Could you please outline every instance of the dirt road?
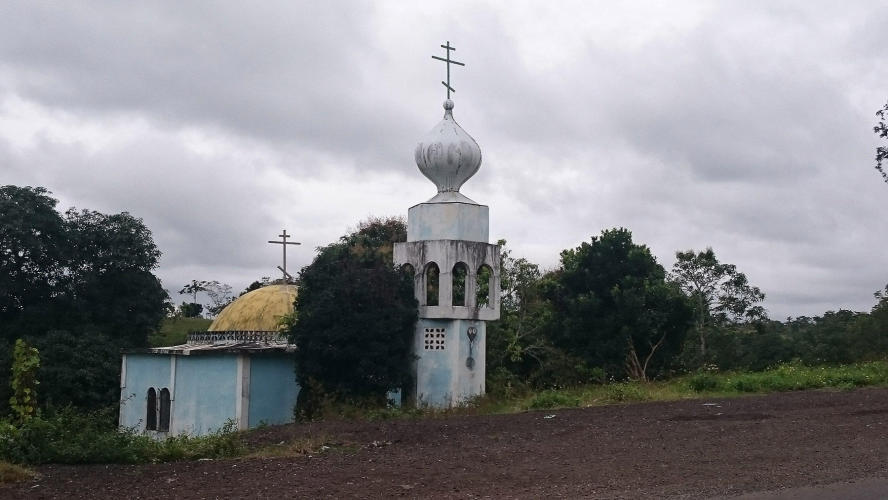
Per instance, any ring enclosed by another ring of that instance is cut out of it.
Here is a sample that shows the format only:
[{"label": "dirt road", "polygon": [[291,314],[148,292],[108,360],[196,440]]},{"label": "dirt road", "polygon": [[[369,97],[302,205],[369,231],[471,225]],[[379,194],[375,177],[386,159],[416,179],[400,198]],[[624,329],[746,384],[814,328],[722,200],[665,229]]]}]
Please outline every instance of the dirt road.
[{"label": "dirt road", "polygon": [[286,440],[310,438],[327,442],[330,448],[313,456],[192,462],[138,466],[55,466],[39,468],[39,480],[0,488],[0,498],[465,498],[718,498],[771,490],[826,485],[852,480],[878,491],[888,477],[888,389],[865,389],[853,391],[813,391],[731,399],[693,400],[489,416],[379,422],[330,422],[269,428],[250,437],[254,442],[275,443]]}]

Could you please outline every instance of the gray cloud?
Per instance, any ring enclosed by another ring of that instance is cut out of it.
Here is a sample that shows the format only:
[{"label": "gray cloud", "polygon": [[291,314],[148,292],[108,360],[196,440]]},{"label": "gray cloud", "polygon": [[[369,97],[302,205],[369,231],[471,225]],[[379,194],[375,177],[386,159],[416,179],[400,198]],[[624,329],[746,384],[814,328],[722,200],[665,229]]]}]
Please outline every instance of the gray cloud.
[{"label": "gray cloud", "polygon": [[367,215],[397,214],[434,194],[411,161],[413,144],[442,117],[441,64],[428,57],[448,38],[467,67],[454,70],[456,117],[484,150],[482,170],[463,189],[469,197],[491,205],[492,238],[506,237],[516,253],[552,268],[561,249],[575,246],[605,228],[625,225],[669,268],[676,250],[712,246],[723,260],[734,263],[769,295],[767,306],[774,317],[820,313],[830,308],[868,309],[888,278],[888,225],[880,217],[887,189],[872,169],[874,112],[885,102],[886,12],[863,4],[800,3],[638,4],[594,8],[582,2],[551,8],[526,4],[268,3],[247,8],[237,3],[67,4],[19,3],[0,6],[0,182],[48,186],[64,203],[107,211],[127,210],[145,219],[164,253],[160,274],[171,290],[191,279],[219,279],[240,287],[275,270],[278,250],[264,243],[285,226],[306,244],[292,255],[293,266],[308,263],[314,246],[327,244]]}]

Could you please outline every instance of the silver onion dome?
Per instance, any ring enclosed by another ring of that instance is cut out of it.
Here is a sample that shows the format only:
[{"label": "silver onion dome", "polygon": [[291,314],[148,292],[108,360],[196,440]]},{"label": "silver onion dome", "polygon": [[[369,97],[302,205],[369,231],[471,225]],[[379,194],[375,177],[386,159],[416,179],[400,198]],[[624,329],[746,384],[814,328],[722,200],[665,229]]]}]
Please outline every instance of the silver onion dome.
[{"label": "silver onion dome", "polygon": [[444,102],[444,117],[426,136],[417,146],[415,150],[415,161],[421,172],[437,186],[439,193],[458,192],[461,186],[479,170],[482,160],[481,149],[474,139],[461,128],[452,116],[453,101],[449,99]]}]

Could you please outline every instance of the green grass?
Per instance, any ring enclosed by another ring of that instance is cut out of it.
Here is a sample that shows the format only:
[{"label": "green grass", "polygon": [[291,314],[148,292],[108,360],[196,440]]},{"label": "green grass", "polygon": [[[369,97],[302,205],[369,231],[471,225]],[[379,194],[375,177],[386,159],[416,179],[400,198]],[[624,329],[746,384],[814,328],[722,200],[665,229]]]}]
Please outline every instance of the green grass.
[{"label": "green grass", "polygon": [[370,419],[403,418],[433,418],[455,415],[512,413],[530,410],[586,407],[649,401],[670,401],[708,397],[736,397],[741,395],[828,388],[847,389],[870,386],[888,386],[888,362],[877,361],[835,366],[810,367],[797,364],[784,364],[772,369],[761,372],[703,372],[677,377],[664,381],[640,382],[630,381],[524,393],[507,398],[487,396],[474,399],[462,407],[445,410],[421,409],[391,409],[370,413]]},{"label": "green grass", "polygon": [[194,331],[206,331],[212,322],[212,319],[198,318],[165,318],[162,323],[160,329],[149,337],[149,344],[153,347],[162,347],[174,345],[179,345],[185,343],[188,333]]}]

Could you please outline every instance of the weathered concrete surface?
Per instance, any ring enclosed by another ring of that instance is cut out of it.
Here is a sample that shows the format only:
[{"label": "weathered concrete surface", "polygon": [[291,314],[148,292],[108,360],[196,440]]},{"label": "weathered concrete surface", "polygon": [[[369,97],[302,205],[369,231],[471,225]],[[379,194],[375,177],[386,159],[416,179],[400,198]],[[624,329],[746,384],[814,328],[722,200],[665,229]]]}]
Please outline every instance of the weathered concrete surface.
[{"label": "weathered concrete surface", "polygon": [[462,240],[487,243],[489,239],[489,208],[483,205],[461,202],[426,202],[411,207],[408,211],[408,227],[407,242],[425,240]]},{"label": "weathered concrete surface", "polygon": [[[394,244],[393,258],[396,266],[408,264],[414,268],[415,295],[420,305],[419,314],[420,318],[441,318],[495,320],[500,317],[500,298],[499,247],[491,244],[456,240],[434,240]],[[458,263],[465,263],[468,270],[465,287],[465,306],[454,306],[452,301],[453,281],[453,268]],[[488,304],[478,307],[475,303],[479,268],[485,265],[490,268],[492,276],[488,285],[489,294]],[[439,293],[437,306],[428,305],[426,291],[428,284],[427,270],[432,262],[439,267]]]},{"label": "weathered concrete surface", "polygon": [[[414,391],[416,404],[420,406],[439,407],[449,407],[458,405],[477,395],[484,394],[485,384],[486,360],[484,354],[486,350],[486,322],[476,320],[447,320],[421,319],[417,324],[414,351],[416,355],[417,377]],[[469,328],[474,328],[474,339],[468,335]]]}]

